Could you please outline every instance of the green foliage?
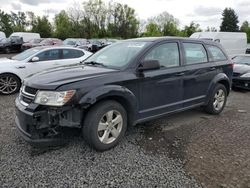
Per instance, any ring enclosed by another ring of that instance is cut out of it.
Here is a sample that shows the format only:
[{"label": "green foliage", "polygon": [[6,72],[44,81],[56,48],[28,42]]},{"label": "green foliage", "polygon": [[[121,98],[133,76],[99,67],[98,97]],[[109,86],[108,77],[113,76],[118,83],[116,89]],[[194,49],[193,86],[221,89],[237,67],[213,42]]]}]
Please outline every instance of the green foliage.
[{"label": "green foliage", "polygon": [[7,36],[8,36],[13,32],[12,27],[12,20],[10,15],[0,10],[0,31],[3,31],[6,35]]},{"label": "green foliage", "polygon": [[185,29],[181,31],[181,36],[188,37],[190,37],[193,33],[197,32],[201,32],[202,30],[198,27],[200,27],[199,24],[195,24],[194,22],[191,22],[189,26],[185,26],[184,28]]},{"label": "green foliage", "polygon": [[73,29],[72,31],[72,24],[67,13],[65,11],[61,11],[60,13],[55,16],[55,29],[54,36],[61,39],[65,39],[69,37],[72,33]]},{"label": "green foliage", "polygon": [[26,27],[28,24],[26,20],[26,14],[23,12],[18,12],[17,14],[13,12],[11,12],[11,15],[12,29],[14,32],[18,32],[16,31],[22,32],[26,31]]},{"label": "green foliage", "polygon": [[32,30],[31,31],[33,32],[40,33],[40,35],[42,38],[46,38],[51,37],[52,33],[52,27],[47,17],[45,16],[41,17],[37,16],[32,26]]},{"label": "green foliage", "polygon": [[155,36],[162,36],[162,33],[158,25],[154,23],[149,23],[146,27],[146,32],[144,34],[145,37],[149,37],[153,36],[157,37]]},{"label": "green foliage", "polygon": [[247,40],[249,44],[250,42],[250,26],[248,21],[244,21],[240,29],[240,31],[245,32],[247,35]]},{"label": "green foliage", "polygon": [[239,20],[238,22],[238,17],[234,10],[230,8],[225,8],[222,14],[223,18],[222,16],[222,22],[220,27],[220,31],[229,32],[238,32],[239,30],[239,25],[238,27]]}]

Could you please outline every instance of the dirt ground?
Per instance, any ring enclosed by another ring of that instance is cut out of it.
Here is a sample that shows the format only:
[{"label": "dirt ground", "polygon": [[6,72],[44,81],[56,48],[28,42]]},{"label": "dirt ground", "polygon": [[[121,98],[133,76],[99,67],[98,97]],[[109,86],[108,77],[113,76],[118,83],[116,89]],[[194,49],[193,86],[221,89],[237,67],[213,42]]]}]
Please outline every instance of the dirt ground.
[{"label": "dirt ground", "polygon": [[214,187],[227,188],[246,188],[250,187],[250,93],[244,92],[231,92],[227,106],[222,114],[218,116],[213,116],[205,114],[201,109],[193,110],[174,115],[157,121],[147,123],[145,134],[145,138],[138,143],[147,151],[154,154],[159,153],[164,153],[168,155],[172,158],[181,160],[187,173],[195,178],[203,187],[216,188]]}]

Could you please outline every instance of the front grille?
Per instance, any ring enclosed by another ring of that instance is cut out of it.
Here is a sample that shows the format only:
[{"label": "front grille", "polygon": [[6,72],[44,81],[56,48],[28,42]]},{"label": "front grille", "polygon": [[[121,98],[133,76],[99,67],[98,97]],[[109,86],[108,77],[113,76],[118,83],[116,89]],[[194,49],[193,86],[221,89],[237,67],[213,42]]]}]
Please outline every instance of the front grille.
[{"label": "front grille", "polygon": [[23,105],[27,106],[34,101],[35,97],[36,94],[38,90],[37,89],[26,86],[23,86],[21,91],[20,94],[20,100]]},{"label": "front grille", "polygon": [[238,73],[235,73],[234,71],[233,76],[234,77],[238,77],[242,74]]},{"label": "front grille", "polygon": [[36,95],[36,94],[38,90],[37,89],[26,86],[24,86],[24,91],[27,93],[34,95]]}]

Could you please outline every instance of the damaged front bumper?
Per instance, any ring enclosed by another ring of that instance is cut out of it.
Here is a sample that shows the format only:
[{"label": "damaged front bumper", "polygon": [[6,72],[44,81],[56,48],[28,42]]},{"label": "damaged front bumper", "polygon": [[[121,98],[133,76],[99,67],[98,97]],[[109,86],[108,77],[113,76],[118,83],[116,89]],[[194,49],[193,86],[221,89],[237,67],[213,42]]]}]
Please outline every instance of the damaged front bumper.
[{"label": "damaged front bumper", "polygon": [[68,141],[64,136],[63,132],[63,128],[67,127],[76,128],[81,128],[81,122],[82,114],[80,109],[69,107],[67,106],[58,108],[54,108],[40,105],[32,103],[26,106],[21,103],[18,97],[15,102],[16,106],[16,114],[15,123],[18,131],[21,137],[33,146],[38,147],[58,146],[64,144]]}]

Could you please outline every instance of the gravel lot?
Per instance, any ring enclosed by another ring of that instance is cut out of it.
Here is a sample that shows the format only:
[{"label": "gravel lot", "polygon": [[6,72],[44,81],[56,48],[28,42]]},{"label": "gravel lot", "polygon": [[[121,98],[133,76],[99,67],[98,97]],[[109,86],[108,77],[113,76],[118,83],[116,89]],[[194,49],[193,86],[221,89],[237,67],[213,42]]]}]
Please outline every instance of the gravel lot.
[{"label": "gravel lot", "polygon": [[235,187],[244,188],[250,187],[250,93],[244,92],[231,92],[226,110],[219,116],[211,116],[204,113],[199,109],[188,111],[131,128],[121,143],[115,148],[102,154],[91,149],[86,145],[77,131],[73,130],[71,135],[72,141],[64,147],[57,148],[37,149],[32,148],[19,137],[14,126],[14,117],[15,113],[14,102],[15,96],[0,96],[0,187],[188,187],[231,188]]}]

